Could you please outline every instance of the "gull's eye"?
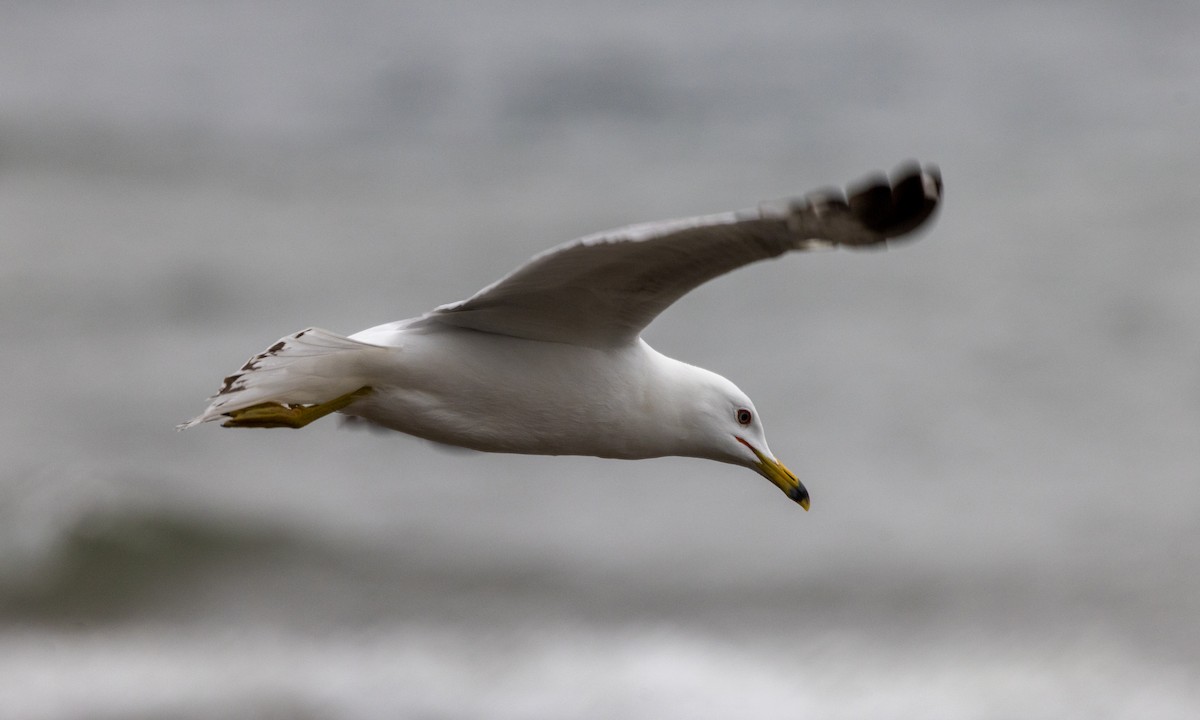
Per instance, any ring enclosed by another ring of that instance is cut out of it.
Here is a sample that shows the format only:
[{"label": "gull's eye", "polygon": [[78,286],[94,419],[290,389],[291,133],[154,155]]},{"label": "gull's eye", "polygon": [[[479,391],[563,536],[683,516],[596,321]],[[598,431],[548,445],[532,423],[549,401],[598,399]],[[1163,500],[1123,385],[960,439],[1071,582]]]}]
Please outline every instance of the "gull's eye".
[{"label": "gull's eye", "polygon": [[748,409],[743,408],[736,410],[736,419],[738,423],[744,426],[750,424],[752,420],[752,414]]}]

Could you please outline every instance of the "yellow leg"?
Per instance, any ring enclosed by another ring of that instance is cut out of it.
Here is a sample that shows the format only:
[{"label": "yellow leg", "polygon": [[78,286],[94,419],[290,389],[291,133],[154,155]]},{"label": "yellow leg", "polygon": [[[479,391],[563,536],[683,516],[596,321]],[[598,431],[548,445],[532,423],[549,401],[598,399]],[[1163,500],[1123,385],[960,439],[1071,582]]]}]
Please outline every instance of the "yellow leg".
[{"label": "yellow leg", "polygon": [[342,409],[371,392],[372,388],[367,386],[324,403],[313,405],[285,405],[273,402],[266,402],[227,413],[229,419],[223,423],[221,427],[290,428],[300,428],[322,417]]}]

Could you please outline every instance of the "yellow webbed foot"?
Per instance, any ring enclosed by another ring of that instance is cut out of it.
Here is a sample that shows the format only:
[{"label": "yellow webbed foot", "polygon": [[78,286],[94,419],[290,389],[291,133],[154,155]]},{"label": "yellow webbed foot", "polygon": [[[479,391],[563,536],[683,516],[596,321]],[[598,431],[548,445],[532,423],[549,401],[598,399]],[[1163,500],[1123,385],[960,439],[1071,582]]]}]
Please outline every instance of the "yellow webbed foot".
[{"label": "yellow webbed foot", "polygon": [[285,428],[301,428],[322,417],[342,409],[371,392],[373,388],[366,386],[326,402],[314,405],[286,405],[274,402],[266,402],[227,413],[229,419],[223,423],[222,427]]}]

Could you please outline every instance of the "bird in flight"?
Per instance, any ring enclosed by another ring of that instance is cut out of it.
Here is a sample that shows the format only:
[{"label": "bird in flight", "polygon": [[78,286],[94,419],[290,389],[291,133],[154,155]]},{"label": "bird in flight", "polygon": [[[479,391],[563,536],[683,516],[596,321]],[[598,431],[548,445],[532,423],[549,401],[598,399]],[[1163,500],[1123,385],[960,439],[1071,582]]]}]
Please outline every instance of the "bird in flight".
[{"label": "bird in flight", "polygon": [[751,399],[723,376],[657,353],[639,335],[668,306],[700,284],[742,266],[792,251],[834,247],[880,247],[919,228],[935,213],[943,192],[938,168],[907,163],[888,175],[871,175],[843,191],[826,190],[741,211],[635,225],[578,239],[547,250],[467,299],[439,307],[419,317],[383,324],[346,337],[314,327],[283,337],[228,376],[202,413],[179,429],[217,420],[233,428],[299,428],[333,412],[437,442],[483,451],[551,455],[580,455],[630,459],[685,455],[752,468],[807,510],[810,496],[802,483],[769,449],[758,413]]}]

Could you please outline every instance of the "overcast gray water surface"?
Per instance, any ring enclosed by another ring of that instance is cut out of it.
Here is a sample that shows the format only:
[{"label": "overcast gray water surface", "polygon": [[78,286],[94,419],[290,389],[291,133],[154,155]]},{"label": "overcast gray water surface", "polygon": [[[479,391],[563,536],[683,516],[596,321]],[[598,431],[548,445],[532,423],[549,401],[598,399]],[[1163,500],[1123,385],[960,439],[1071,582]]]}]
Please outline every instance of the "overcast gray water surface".
[{"label": "overcast gray water surface", "polygon": [[[40,720],[159,718],[1195,718],[1200,712],[1200,202],[1200,7],[1193,3],[929,3],[4,3],[0,25],[0,542],[0,717]],[[792,256],[719,278],[671,308],[645,335],[658,350],[727,375],[757,400],[774,451],[802,476],[814,500],[806,514],[752,472],[697,460],[614,461],[453,453],[404,436],[347,431],[328,419],[302,431],[175,430],[245,357],[310,324],[346,334],[466,296],[552,243],[626,223],[719,211],[846,181],[912,156],[942,165],[947,202],[931,233],[895,251]]]}]

